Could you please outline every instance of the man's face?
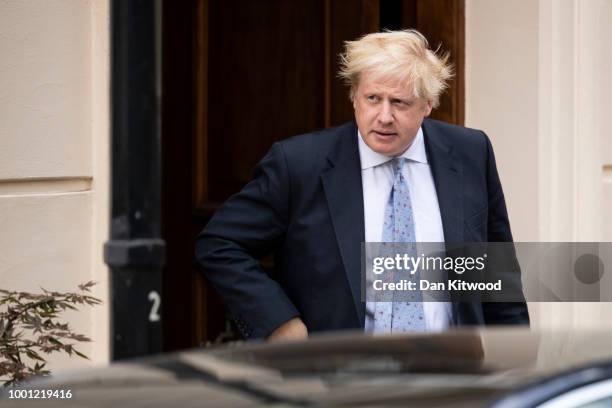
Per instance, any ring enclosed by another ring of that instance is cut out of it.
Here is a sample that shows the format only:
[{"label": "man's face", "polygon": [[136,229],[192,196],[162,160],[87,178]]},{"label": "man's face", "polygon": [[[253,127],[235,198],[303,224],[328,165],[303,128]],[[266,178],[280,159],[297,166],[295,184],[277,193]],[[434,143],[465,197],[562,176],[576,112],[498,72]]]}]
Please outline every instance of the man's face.
[{"label": "man's face", "polygon": [[431,102],[413,96],[410,88],[395,81],[376,79],[371,79],[368,74],[363,74],[354,95],[353,104],[357,125],[365,143],[373,150],[386,156],[399,156],[408,149],[413,141],[424,118],[430,114],[432,109]]}]

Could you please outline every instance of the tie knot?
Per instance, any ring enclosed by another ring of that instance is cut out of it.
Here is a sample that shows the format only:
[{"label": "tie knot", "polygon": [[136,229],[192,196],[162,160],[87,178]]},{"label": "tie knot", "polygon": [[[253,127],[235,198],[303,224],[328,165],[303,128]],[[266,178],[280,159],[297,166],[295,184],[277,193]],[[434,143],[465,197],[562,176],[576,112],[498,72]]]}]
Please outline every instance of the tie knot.
[{"label": "tie knot", "polygon": [[407,161],[407,159],[403,157],[397,157],[392,160],[393,171],[395,176],[396,175],[401,174],[401,172],[405,162]]}]

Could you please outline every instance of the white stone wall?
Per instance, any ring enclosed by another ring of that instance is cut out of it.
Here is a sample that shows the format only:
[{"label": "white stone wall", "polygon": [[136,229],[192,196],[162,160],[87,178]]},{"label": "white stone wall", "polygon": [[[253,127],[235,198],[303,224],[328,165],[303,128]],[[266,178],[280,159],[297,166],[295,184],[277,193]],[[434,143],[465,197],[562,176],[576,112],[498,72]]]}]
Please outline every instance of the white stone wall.
[{"label": "white stone wall", "polygon": [[[73,327],[91,337],[95,342],[79,347],[94,362],[108,361],[108,317],[107,272],[102,259],[102,246],[108,234],[109,202],[109,130],[108,121],[109,47],[108,0],[1,0],[0,5],[0,287],[13,290],[36,291],[41,287],[61,291],[75,290],[78,284],[91,280],[99,282],[93,293],[106,303],[93,309],[87,308],[67,316]],[[55,371],[88,363],[82,359],[52,358],[51,369]]]},{"label": "white stone wall", "polygon": [[[515,240],[552,242],[581,241],[612,241],[612,143],[608,121],[612,116],[612,78],[612,2],[604,0],[466,0],[466,125],[486,130],[492,139],[505,192]],[[535,327],[612,327],[612,304],[559,304],[534,303],[529,305]]]}]

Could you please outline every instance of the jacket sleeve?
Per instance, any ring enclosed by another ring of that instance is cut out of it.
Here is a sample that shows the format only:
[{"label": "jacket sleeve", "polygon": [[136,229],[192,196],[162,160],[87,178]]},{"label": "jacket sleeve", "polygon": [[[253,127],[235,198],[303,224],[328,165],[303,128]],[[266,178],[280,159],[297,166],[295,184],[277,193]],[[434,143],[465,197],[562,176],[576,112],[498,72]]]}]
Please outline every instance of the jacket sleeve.
[{"label": "jacket sleeve", "polygon": [[276,246],[280,245],[285,236],[289,220],[290,204],[290,178],[286,160],[281,144],[276,143],[256,167],[254,178],[240,192],[233,196],[221,206],[198,237],[196,243],[196,258],[209,282],[213,285],[221,296],[245,338],[255,338],[267,336],[277,327],[299,314],[297,310],[280,285],[265,273],[260,263],[260,259],[273,251]]},{"label": "jacket sleeve", "polygon": [[[487,175],[488,209],[487,242],[513,242],[504,196],[496,165],[493,149],[489,139],[483,132],[487,147]],[[527,306],[524,300],[517,302],[495,302],[483,303],[483,309],[485,324],[529,324],[529,316]],[[513,265],[510,278],[504,283],[515,285],[514,292],[521,293],[521,272],[513,249],[504,249],[504,256],[509,255],[514,259],[506,261],[505,265]]]}]

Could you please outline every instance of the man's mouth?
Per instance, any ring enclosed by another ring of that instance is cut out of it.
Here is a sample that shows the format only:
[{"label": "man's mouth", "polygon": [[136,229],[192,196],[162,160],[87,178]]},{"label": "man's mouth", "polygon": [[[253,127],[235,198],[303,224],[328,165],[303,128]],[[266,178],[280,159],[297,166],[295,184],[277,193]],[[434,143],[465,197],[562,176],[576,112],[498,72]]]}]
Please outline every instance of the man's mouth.
[{"label": "man's mouth", "polygon": [[373,131],[377,136],[386,137],[392,137],[397,135],[397,133],[396,132],[386,131],[373,130]]}]

